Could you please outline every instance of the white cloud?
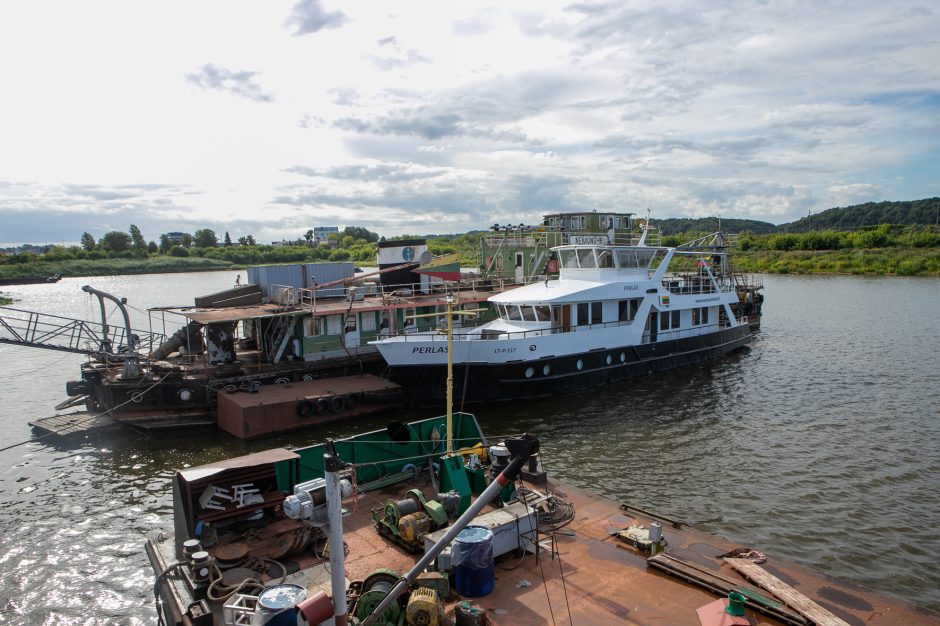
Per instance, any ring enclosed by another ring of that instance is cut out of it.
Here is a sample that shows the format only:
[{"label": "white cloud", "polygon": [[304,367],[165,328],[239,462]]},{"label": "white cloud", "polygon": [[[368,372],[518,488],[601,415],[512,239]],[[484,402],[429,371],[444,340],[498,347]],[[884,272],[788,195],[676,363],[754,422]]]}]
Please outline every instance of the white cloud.
[{"label": "white cloud", "polygon": [[0,214],[16,217],[16,237],[40,243],[52,217],[87,211],[89,226],[63,219],[61,226],[75,229],[128,228],[121,220],[135,219],[166,230],[251,229],[259,240],[290,238],[328,220],[364,226],[388,234],[470,230],[517,215],[534,222],[542,211],[607,207],[638,211],[651,205],[660,217],[708,214],[786,222],[824,208],[871,200],[920,198],[940,194],[936,178],[922,173],[940,154],[940,77],[933,66],[940,53],[938,12],[922,5],[898,6],[866,0],[851,6],[822,2],[811,6],[739,1],[710,6],[680,1],[662,3],[525,1],[503,5],[472,3],[339,3],[329,0],[136,4],[104,0],[81,4],[63,2],[0,4],[0,81],[4,94],[0,125]]}]

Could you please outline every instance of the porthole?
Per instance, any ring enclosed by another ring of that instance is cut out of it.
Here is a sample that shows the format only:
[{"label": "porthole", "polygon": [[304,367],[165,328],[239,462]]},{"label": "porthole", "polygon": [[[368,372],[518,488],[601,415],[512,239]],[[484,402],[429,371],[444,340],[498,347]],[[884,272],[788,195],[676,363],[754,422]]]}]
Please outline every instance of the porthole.
[{"label": "porthole", "polygon": [[313,375],[309,374],[304,374],[303,377],[303,381],[308,382],[313,381],[314,379]]},{"label": "porthole", "polygon": [[607,355],[606,358],[606,363],[608,366],[612,364],[613,359],[611,355]]},{"label": "porthole", "polygon": [[542,371],[544,376],[548,376],[550,374],[551,368],[549,364],[545,364],[543,367]]},{"label": "porthole", "polygon": [[275,380],[275,384],[281,385],[282,384],[286,384],[290,382],[289,378],[284,377],[280,377]]},{"label": "porthole", "polygon": [[527,379],[532,377],[533,376],[535,371],[533,367],[529,366],[525,371],[525,376]]},{"label": "porthole", "polygon": [[179,397],[182,401],[187,402],[191,400],[192,394],[191,390],[187,389],[181,389],[178,393]]},{"label": "porthole", "polygon": [[621,352],[619,356],[621,364],[625,362],[625,353]]},{"label": "porthole", "polygon": [[583,366],[583,361],[580,359],[577,360],[576,365],[577,370],[582,370]]},{"label": "porthole", "polygon": [[139,403],[142,401],[144,393],[137,391],[136,391],[131,394],[131,401],[136,402],[134,403]]}]

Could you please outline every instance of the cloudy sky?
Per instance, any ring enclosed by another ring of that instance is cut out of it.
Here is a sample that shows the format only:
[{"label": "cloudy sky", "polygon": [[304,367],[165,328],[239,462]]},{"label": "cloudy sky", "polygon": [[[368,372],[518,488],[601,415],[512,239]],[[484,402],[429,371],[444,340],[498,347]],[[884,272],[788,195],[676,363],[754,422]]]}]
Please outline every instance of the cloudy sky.
[{"label": "cloudy sky", "polygon": [[168,231],[206,228],[265,241],[297,238],[314,225],[362,226],[386,235],[464,232],[497,223],[536,223],[544,212],[593,209],[655,213],[654,217],[713,216],[750,218],[782,223],[826,208],[870,201],[915,199],[940,195],[940,9],[935,2],[727,0],[723,2],[519,1],[495,3],[371,0],[88,2],[40,1],[0,3],[0,242],[67,243],[137,224],[149,241]]}]

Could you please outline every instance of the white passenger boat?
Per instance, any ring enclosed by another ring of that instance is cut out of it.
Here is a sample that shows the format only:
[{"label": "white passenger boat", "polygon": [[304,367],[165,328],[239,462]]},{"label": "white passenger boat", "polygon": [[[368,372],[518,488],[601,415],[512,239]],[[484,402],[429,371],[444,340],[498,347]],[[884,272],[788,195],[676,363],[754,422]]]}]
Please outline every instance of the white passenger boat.
[{"label": "white passenger boat", "polygon": [[[743,282],[730,271],[724,247],[701,240],[677,247],[647,246],[645,233],[637,245],[562,245],[551,248],[559,270],[559,278],[542,280],[489,297],[498,312],[498,318],[475,328],[455,333],[452,339],[455,397],[475,402],[547,396],[592,387],[723,356],[745,345],[752,338],[747,316],[756,293],[742,291]],[[434,331],[392,336],[374,342],[389,365],[392,379],[412,389],[418,401],[438,401],[446,369],[448,344],[446,336]]]}]

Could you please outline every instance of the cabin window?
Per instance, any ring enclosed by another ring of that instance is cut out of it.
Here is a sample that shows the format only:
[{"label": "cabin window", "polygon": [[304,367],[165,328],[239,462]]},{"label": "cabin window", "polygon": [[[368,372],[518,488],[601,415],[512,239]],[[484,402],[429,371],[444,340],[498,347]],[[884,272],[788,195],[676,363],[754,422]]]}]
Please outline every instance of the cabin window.
[{"label": "cabin window", "polygon": [[660,326],[660,330],[676,330],[680,328],[681,312],[680,310],[674,310],[672,311],[664,311],[659,314]]},{"label": "cabin window", "polygon": [[364,332],[371,332],[376,330],[376,318],[375,314],[371,312],[361,314],[361,320],[360,318],[361,330]]},{"label": "cabin window", "polygon": [[326,335],[338,335],[341,333],[342,323],[342,315],[330,315],[326,317]]},{"label": "cabin window", "polygon": [[414,308],[410,308],[408,309],[404,309],[403,314],[404,317],[403,322],[403,326],[404,328],[415,326],[415,317],[416,312]]},{"label": "cabin window", "polygon": [[598,324],[602,323],[602,302],[592,302],[591,305],[591,324]]},{"label": "cabin window", "polygon": [[646,268],[650,266],[655,258],[658,252],[657,250],[641,250],[643,249],[635,251],[637,259],[637,267]]},{"label": "cabin window", "polygon": [[522,321],[522,314],[519,307],[514,305],[507,305],[508,319],[514,321]]},{"label": "cabin window", "polygon": [[585,216],[572,216],[570,219],[570,229],[573,231],[577,231],[584,230],[585,226]]},{"label": "cabin window", "polygon": [[577,303],[577,325],[584,326],[589,324],[589,315],[590,303]]},{"label": "cabin window", "polygon": [[581,268],[596,268],[596,261],[593,248],[588,248],[586,249],[582,248],[577,250],[578,258]]},{"label": "cabin window", "polygon": [[614,268],[614,260],[613,255],[611,250],[598,250],[597,261],[599,268]]},{"label": "cabin window", "polygon": [[522,309],[523,317],[524,321],[533,322],[537,321],[537,320],[534,308],[531,306],[523,306]]},{"label": "cabin window", "polygon": [[326,330],[324,318],[306,318],[304,321],[304,333],[306,337],[321,336],[327,333],[324,331]]},{"label": "cabin window", "polygon": [[698,308],[692,309],[692,326],[703,325],[708,324],[709,315],[708,312],[709,311],[708,307]]},{"label": "cabin window", "polygon": [[551,321],[551,311],[549,306],[542,305],[534,307],[536,317],[537,321],[543,322],[547,322]]},{"label": "cabin window", "polygon": [[628,299],[618,301],[618,321],[625,322],[633,321],[636,317],[641,299]]},{"label": "cabin window", "polygon": [[561,250],[559,253],[561,265],[563,268],[570,269],[578,269],[578,262],[575,250]]},{"label": "cabin window", "polygon": [[357,326],[356,314],[351,314],[346,316],[345,325],[345,332],[347,333],[356,332]]}]

